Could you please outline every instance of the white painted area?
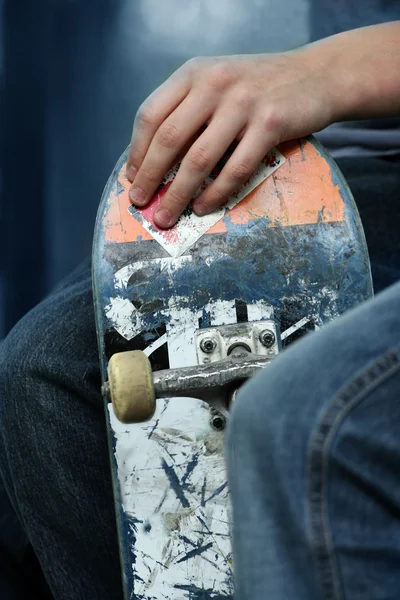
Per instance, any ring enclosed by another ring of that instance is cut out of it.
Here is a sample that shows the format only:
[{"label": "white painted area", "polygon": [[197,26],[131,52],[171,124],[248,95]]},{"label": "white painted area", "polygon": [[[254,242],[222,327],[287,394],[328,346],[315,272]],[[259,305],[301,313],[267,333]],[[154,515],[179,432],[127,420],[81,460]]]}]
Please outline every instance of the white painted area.
[{"label": "white painted area", "polygon": [[152,353],[163,345],[167,342],[167,335],[165,334],[158,338],[148,346],[145,348],[144,353],[148,357],[150,357]]},{"label": "white painted area", "polygon": [[297,331],[305,325],[311,321],[308,317],[305,317],[299,321],[292,326],[285,330],[281,335],[281,339],[284,340],[291,335]]},{"label": "white painted area", "polygon": [[110,303],[105,308],[105,315],[111,324],[118,332],[122,336],[126,339],[129,340],[133,339],[143,328],[141,322],[140,314],[129,300],[118,295],[117,297],[110,298]]},{"label": "white painted area", "polygon": [[210,314],[211,325],[215,326],[227,324],[231,324],[236,322],[236,312],[235,303],[232,301],[223,301],[221,302],[216,302],[205,305],[205,311]]},{"label": "white painted area", "polygon": [[[176,586],[193,586],[213,589],[215,593],[226,594],[232,593],[231,576],[230,508],[223,456],[223,434],[213,431],[209,425],[209,411],[201,400],[176,398],[169,401],[158,401],[154,419],[147,424],[127,426],[120,424],[110,410],[111,423],[117,438],[116,454],[119,470],[123,507],[126,513],[138,519],[135,550],[137,562],[132,566],[134,574],[137,578],[134,591],[140,597],[162,600],[169,598],[190,598],[189,593],[177,590]],[[183,488],[180,499],[170,484],[163,465],[173,471],[179,486]],[[197,457],[198,463],[188,475],[188,465]],[[195,549],[204,548],[197,556],[189,557]],[[214,493],[222,489],[220,493],[211,498]]]},{"label": "white painted area", "polygon": [[[223,451],[224,434],[211,429],[209,406],[195,398],[172,398],[168,400],[158,400],[154,418],[146,424],[122,425],[116,418],[110,404],[109,415],[116,441],[115,450],[123,507],[128,519],[134,517],[136,524],[135,562],[131,565],[135,583],[134,593],[139,597],[154,600],[178,600],[191,598],[190,592],[179,589],[175,586],[191,586],[213,590],[216,595],[232,595],[232,564],[230,532],[231,521],[230,506]],[[170,365],[174,367],[197,364],[193,333],[198,327],[198,320],[202,313],[194,314],[189,309],[179,310],[177,300],[172,298],[169,303],[167,333],[160,340],[168,342]],[[207,304],[204,309],[209,314],[212,326],[236,322],[236,310],[233,301]],[[248,313],[261,318],[270,318],[271,307],[262,302],[248,308]],[[119,276],[122,286],[126,284],[135,266],[130,264]],[[145,351],[149,356],[156,347],[154,341]],[[175,488],[170,478],[175,478]]]},{"label": "white painted area", "polygon": [[182,214],[177,223],[172,229],[166,230],[161,230],[155,227],[152,221],[145,218],[144,211],[142,211],[143,219],[142,225],[162,247],[173,257],[179,257],[187,250],[214,225],[225,215],[226,209],[222,208],[207,216],[199,217],[189,209]]},{"label": "white painted area", "polygon": [[272,319],[274,314],[273,307],[264,300],[260,300],[253,304],[247,306],[248,316],[248,320],[249,322],[265,320]]},{"label": "white painted area", "polygon": [[169,319],[166,325],[167,329],[168,351],[170,366],[172,368],[197,364],[196,354],[194,342],[194,333],[198,326],[198,320],[201,313],[194,313],[188,308],[177,310],[174,305],[174,297],[169,302],[169,309],[166,315]]}]

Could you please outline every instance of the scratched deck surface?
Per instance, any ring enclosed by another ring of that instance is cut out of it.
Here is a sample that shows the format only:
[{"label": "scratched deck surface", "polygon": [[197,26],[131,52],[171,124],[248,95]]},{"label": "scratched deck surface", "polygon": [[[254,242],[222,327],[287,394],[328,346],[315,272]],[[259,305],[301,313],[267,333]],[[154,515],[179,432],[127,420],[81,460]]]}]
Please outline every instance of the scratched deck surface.
[{"label": "scratched deck surface", "polygon": [[[93,274],[96,315],[103,381],[106,377],[107,360],[114,352],[139,348],[148,354],[154,370],[197,364],[194,337],[195,329],[230,323],[268,319],[272,309],[284,336],[283,346],[328,322],[372,294],[370,270],[363,232],[349,191],[335,165],[313,138],[301,141],[284,144],[268,160],[249,185],[230,202],[230,207],[205,220],[197,219],[187,210],[176,230],[165,234],[155,229],[151,215],[169,183],[166,179],[148,209],[140,213],[130,205],[127,191],[129,186],[124,174],[125,153],[120,159],[105,189],[97,219],[93,255]],[[231,598],[233,591],[229,498],[223,458],[223,433],[210,428],[208,407],[199,400],[177,398],[158,402],[156,415],[149,423],[128,426],[118,423],[110,406],[106,407],[110,425],[110,444],[126,598],[151,600],[188,598],[193,600]]]}]

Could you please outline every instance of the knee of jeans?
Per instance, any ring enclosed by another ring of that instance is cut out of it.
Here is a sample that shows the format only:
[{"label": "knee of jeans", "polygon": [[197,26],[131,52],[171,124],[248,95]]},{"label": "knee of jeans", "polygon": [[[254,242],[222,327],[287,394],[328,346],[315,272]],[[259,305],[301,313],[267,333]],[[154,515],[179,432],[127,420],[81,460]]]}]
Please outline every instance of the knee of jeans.
[{"label": "knee of jeans", "polygon": [[[373,300],[348,313],[319,331],[292,345],[243,388],[232,411],[229,438],[233,446],[241,444],[257,447],[261,439],[263,446],[269,446],[282,454],[282,448],[298,439],[309,439],[327,407],[338,392],[359,370],[382,354],[393,344],[398,342],[398,302],[400,291],[400,283]],[[380,335],[371,335],[371,324],[380,315]]]},{"label": "knee of jeans", "polygon": [[22,389],[29,386],[29,380],[33,381],[35,378],[35,374],[42,360],[43,345],[46,335],[41,335],[39,330],[29,318],[25,317],[14,327],[2,343],[0,349],[0,376],[2,395],[2,406],[9,400],[12,404],[20,394]]},{"label": "knee of jeans", "polygon": [[[231,482],[235,487],[257,485],[262,480],[267,488],[285,490],[287,497],[300,489],[306,498],[305,484],[310,467],[310,454],[321,435],[327,435],[326,430],[321,428],[327,414],[336,404],[341,391],[354,379],[355,375],[390,348],[392,343],[398,344],[398,302],[400,284],[371,303],[367,303],[356,312],[350,312],[341,319],[295,343],[242,388],[232,409],[227,438],[227,459]],[[371,325],[376,314],[380,314],[381,335],[371,335]]]},{"label": "knee of jeans", "polygon": [[35,405],[41,404],[47,414],[48,410],[55,410],[60,390],[79,395],[92,404],[101,405],[100,383],[100,369],[97,346],[90,278],[50,296],[19,321],[0,345],[0,410],[15,418],[29,416]]},{"label": "knee of jeans", "polygon": [[22,416],[24,410],[31,410],[36,397],[35,391],[42,380],[47,377],[51,377],[51,371],[54,371],[54,362],[57,355],[55,348],[57,343],[61,344],[63,333],[57,323],[57,317],[53,308],[45,302],[23,317],[14,327],[0,345],[0,410],[3,416],[8,415]]}]

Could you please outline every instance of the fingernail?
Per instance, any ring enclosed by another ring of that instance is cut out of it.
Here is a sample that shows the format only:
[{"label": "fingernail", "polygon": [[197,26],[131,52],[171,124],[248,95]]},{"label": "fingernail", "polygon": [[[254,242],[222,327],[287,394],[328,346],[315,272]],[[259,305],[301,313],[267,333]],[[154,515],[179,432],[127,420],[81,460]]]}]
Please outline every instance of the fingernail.
[{"label": "fingernail", "polygon": [[155,223],[161,227],[169,227],[173,225],[175,221],[172,217],[171,213],[168,209],[162,208],[155,213],[154,217]]},{"label": "fingernail", "polygon": [[194,204],[193,206],[193,210],[197,216],[203,216],[209,213],[210,212],[210,208],[204,204],[200,203],[201,204]]},{"label": "fingernail", "polygon": [[131,187],[129,192],[129,196],[131,200],[134,204],[140,205],[145,204],[146,200],[145,194],[143,190],[139,188],[135,187]]},{"label": "fingernail", "polygon": [[136,170],[133,166],[129,166],[126,171],[126,175],[129,181],[131,182],[135,179],[137,172],[137,168]]}]

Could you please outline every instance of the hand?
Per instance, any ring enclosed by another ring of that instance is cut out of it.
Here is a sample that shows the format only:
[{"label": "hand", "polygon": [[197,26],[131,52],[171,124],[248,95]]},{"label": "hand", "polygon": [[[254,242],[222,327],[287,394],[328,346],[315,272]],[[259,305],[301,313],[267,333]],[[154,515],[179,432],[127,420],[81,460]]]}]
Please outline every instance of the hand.
[{"label": "hand", "polygon": [[332,111],[325,70],[313,53],[306,49],[277,55],[256,55],[193,59],[179,69],[145,101],[136,115],[127,167],[127,177],[133,184],[130,191],[131,202],[141,208],[149,202],[169,168],[183,157],[178,174],[165,195],[155,216],[156,225],[165,228],[171,227],[188,204],[196,191],[212,170],[228,148],[236,139],[240,142],[216,180],[197,197],[193,204],[193,211],[199,215],[208,214],[226,202],[230,195],[246,182],[270,148],[287,140],[307,135],[320,129],[332,122]]}]

